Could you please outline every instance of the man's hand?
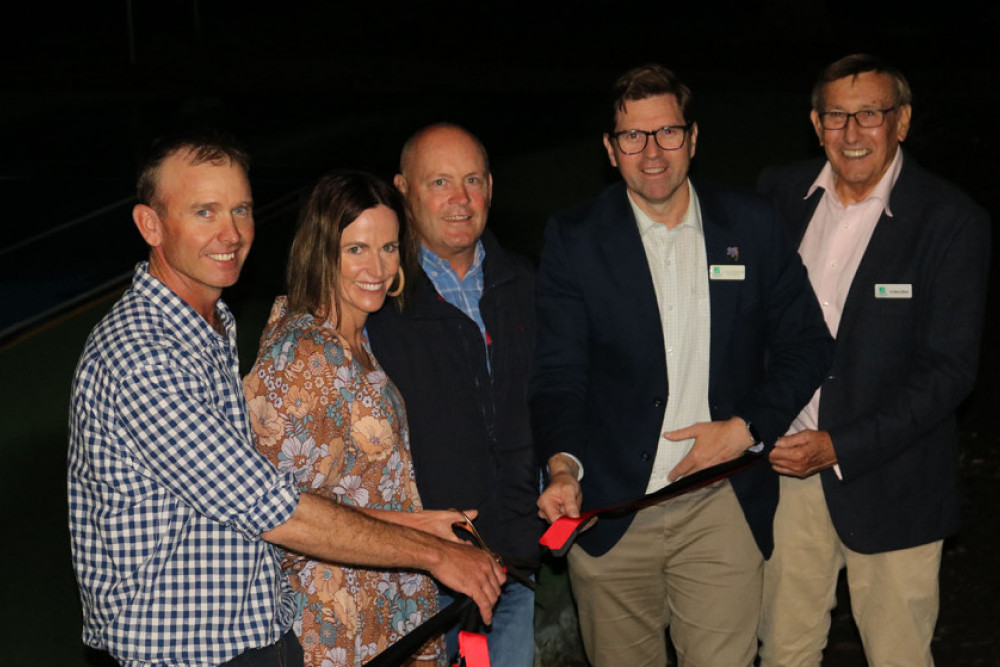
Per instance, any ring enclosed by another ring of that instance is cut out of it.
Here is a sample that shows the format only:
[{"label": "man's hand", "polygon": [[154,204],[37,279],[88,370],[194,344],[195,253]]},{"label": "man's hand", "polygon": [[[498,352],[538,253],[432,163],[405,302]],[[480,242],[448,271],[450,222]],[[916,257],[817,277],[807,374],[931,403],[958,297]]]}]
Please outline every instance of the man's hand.
[{"label": "man's hand", "polygon": [[827,431],[807,430],[779,438],[769,456],[769,460],[774,470],[780,474],[802,477],[807,477],[821,470],[831,467],[837,463],[837,458],[830,435]]},{"label": "man's hand", "polygon": [[577,477],[579,469],[576,463],[569,457],[562,454],[554,454],[549,461],[549,471],[550,483],[538,499],[537,503],[539,516],[551,523],[563,516],[574,518],[579,517],[582,500],[582,491]]},{"label": "man's hand", "polygon": [[685,428],[663,433],[665,438],[672,441],[679,441],[691,438],[695,439],[691,450],[668,474],[669,481],[673,482],[680,478],[708,467],[726,462],[738,457],[754,444],[744,420],[739,417],[734,417],[724,421],[700,422]]},{"label": "man's hand", "polygon": [[449,588],[473,598],[478,607],[484,623],[491,624],[493,607],[499,598],[506,576],[503,569],[489,552],[462,543],[442,542],[443,547],[441,561],[429,571],[434,578]]},{"label": "man's hand", "polygon": [[[450,534],[449,541],[409,526],[403,512],[382,512],[397,522],[381,520],[374,515],[380,512],[369,508],[363,511],[308,493],[302,493],[295,511],[286,522],[261,534],[263,539],[297,553],[334,563],[361,565],[383,569],[390,568],[415,569],[426,571],[445,585],[472,598],[478,606],[485,622],[492,620],[492,607],[500,595],[500,587],[506,579],[504,571],[489,552],[470,546]],[[457,517],[461,516],[456,512],[444,512]]]}]

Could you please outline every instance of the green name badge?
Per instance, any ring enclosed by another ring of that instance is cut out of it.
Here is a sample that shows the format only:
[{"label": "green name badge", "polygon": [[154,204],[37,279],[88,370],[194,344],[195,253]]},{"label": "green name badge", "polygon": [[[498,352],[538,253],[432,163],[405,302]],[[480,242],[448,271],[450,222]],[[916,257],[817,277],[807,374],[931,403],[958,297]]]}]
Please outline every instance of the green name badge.
[{"label": "green name badge", "polygon": [[741,281],[745,280],[745,265],[712,265],[709,267],[710,273],[710,280],[733,281]]},{"label": "green name badge", "polygon": [[911,299],[913,296],[912,284],[876,284],[874,288],[874,294],[876,299]]}]

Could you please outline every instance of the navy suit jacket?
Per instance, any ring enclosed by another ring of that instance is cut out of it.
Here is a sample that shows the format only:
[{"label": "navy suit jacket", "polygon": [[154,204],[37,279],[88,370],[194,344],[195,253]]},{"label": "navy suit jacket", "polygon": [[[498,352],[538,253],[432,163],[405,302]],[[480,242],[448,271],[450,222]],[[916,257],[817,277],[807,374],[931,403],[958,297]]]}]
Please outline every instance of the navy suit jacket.
[{"label": "navy suit jacket", "polygon": [[[909,156],[904,155],[902,170],[889,198],[890,217],[882,213],[849,290],[838,332],[832,369],[822,385],[818,427],[830,433],[844,480],[840,481],[832,469],[821,472],[827,505],[840,539],[855,552],[876,553],[927,544],[953,533],[958,524],[956,408],[973,388],[977,368],[990,253],[990,223],[988,214],[957,189],[920,168]],[[793,240],[800,241],[822,196],[822,188],[805,198],[824,163],[823,159],[763,172],[759,186],[783,209]],[[912,298],[875,298],[878,284],[910,285]]]},{"label": "navy suit jacket", "polygon": [[[584,509],[595,508],[643,494],[649,481],[669,395],[661,321],[647,258],[622,182],[607,189],[595,201],[554,217],[548,224],[538,277],[539,334],[531,403],[537,450],[543,462],[557,452],[570,452],[582,461],[585,473],[582,483]],[[766,444],[774,443],[814,392],[829,365],[832,344],[802,263],[767,200],[695,183],[695,190],[700,201],[708,265],[745,265],[744,281],[710,280],[711,323],[709,402],[714,421],[738,415],[753,422]],[[762,553],[768,557],[773,546],[772,523],[778,493],[777,476],[763,463],[735,476],[731,481]],[[631,523],[632,516],[620,519],[603,519],[576,541],[589,553],[600,556],[612,547]]]}]

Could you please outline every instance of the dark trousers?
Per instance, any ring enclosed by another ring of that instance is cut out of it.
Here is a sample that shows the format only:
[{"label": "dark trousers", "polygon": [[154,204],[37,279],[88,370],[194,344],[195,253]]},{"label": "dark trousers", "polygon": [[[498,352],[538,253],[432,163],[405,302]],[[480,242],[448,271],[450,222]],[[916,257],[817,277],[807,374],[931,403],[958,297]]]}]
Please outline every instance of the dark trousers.
[{"label": "dark trousers", "polygon": [[302,667],[304,660],[302,648],[294,632],[288,631],[280,640],[269,646],[249,650],[224,663],[219,667]]}]

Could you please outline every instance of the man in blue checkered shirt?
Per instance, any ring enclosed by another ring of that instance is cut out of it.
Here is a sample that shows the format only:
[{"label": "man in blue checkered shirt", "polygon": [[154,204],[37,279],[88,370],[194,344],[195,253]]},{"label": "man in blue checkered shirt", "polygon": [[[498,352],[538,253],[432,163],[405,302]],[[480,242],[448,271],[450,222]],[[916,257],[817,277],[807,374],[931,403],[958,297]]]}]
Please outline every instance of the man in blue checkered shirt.
[{"label": "man in blue checkered shirt", "polygon": [[471,596],[488,618],[505,575],[485,552],[380,521],[299,490],[290,475],[281,474],[255,450],[240,383],[233,316],[220,298],[222,289],[236,282],[254,236],[253,207],[245,153],[219,140],[186,140],[160,144],[140,173],[133,219],[150,250],[149,260],[136,266],[133,284],[91,334],[78,366],[72,392],[68,465],[69,514],[74,564],[83,606],[85,644],[107,651],[123,665],[301,665],[301,651],[290,629],[296,610],[271,543],[332,561],[362,565],[425,570],[445,584]]}]

